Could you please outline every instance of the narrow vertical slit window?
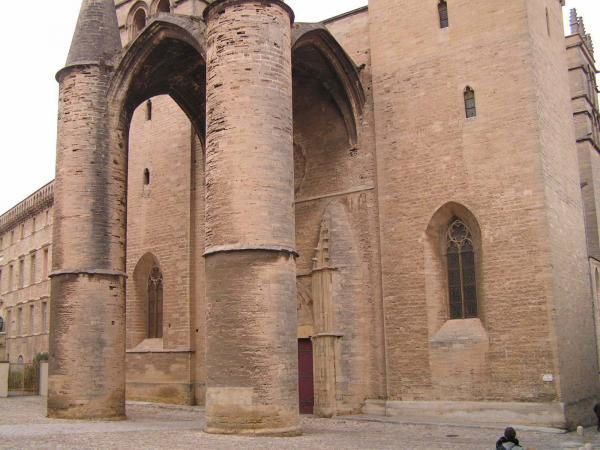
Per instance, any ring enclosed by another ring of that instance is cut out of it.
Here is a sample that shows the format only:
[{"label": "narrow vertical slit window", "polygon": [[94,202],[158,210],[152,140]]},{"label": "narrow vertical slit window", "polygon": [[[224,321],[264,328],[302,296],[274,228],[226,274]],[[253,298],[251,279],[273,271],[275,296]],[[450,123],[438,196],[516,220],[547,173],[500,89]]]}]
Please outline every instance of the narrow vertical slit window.
[{"label": "narrow vertical slit window", "polygon": [[551,36],[551,32],[550,21],[549,12],[548,8],[546,8],[545,13],[546,19],[546,23],[548,36]]},{"label": "narrow vertical slit window", "polygon": [[465,110],[466,118],[473,118],[477,116],[476,107],[475,92],[471,87],[467,86],[464,92],[464,96]]},{"label": "narrow vertical slit window", "polygon": [[448,6],[446,1],[445,0],[441,0],[438,4],[438,8],[440,27],[441,29],[448,28],[449,26],[449,21]]},{"label": "narrow vertical slit window", "polygon": [[476,275],[474,245],[473,247],[472,235],[468,227],[459,218],[454,218],[449,225],[446,238],[447,250],[449,313],[451,319],[477,318],[477,307]]},{"label": "narrow vertical slit window", "polygon": [[147,121],[151,121],[152,119],[152,100],[148,100],[146,103],[146,119]]},{"label": "narrow vertical slit window", "polygon": [[144,185],[147,186],[150,184],[150,172],[148,168],[147,167],[144,171]]}]

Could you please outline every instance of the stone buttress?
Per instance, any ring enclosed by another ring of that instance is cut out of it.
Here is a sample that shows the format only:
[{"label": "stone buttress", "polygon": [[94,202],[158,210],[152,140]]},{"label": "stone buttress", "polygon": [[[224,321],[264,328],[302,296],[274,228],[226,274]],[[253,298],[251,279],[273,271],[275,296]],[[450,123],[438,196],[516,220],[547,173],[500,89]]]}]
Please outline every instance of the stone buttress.
[{"label": "stone buttress", "polygon": [[297,385],[296,294],[291,51],[291,33],[292,11],[280,0],[218,0],[205,11],[207,26],[207,121],[206,202],[207,360],[207,432],[264,435],[299,435],[298,389]]},{"label": "stone buttress", "polygon": [[124,250],[125,217],[120,190],[113,187],[126,179],[124,165],[109,155],[107,120],[107,87],[111,74],[111,60],[121,49],[117,19],[113,0],[84,0],[66,65],[57,75],[60,86],[53,242],[53,264],[51,276],[51,314],[48,417],[80,419],[101,419],[122,418],[125,414],[125,307]]}]

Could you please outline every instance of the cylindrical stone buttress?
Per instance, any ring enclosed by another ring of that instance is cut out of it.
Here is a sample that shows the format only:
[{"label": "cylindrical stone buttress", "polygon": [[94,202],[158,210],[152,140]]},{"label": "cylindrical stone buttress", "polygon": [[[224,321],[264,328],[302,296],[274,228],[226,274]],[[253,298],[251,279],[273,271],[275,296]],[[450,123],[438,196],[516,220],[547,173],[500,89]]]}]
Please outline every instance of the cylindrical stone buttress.
[{"label": "cylindrical stone buttress", "polygon": [[298,405],[296,287],[294,213],[292,88],[291,69],[291,26],[293,15],[292,10],[279,0],[219,0],[208,7],[205,16],[207,23],[207,68],[206,257],[207,309],[207,432],[262,435],[295,435],[300,433]]},{"label": "cylindrical stone buttress", "polygon": [[51,311],[48,411],[49,417],[79,419],[116,419],[125,417],[125,301],[124,255],[125,220],[124,203],[125,162],[123,156],[111,155],[108,147],[107,104],[106,94],[110,71],[100,64],[66,67],[58,75],[60,86],[56,178],[54,196],[53,252],[51,279]]}]

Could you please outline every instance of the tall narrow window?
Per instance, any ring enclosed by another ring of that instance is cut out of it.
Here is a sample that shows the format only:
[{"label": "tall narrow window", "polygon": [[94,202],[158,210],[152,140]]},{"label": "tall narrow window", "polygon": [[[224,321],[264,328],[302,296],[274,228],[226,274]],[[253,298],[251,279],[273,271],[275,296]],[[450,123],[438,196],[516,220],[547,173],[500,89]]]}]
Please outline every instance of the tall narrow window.
[{"label": "tall narrow window", "polygon": [[0,315],[0,333],[5,332],[5,327],[4,320]]},{"label": "tall narrow window", "polygon": [[34,309],[34,305],[32,304],[29,309],[29,334],[32,335],[34,334],[35,328],[35,320]]},{"label": "tall narrow window", "polygon": [[137,37],[145,27],[146,25],[146,13],[143,9],[139,8],[135,13],[133,19],[133,37]]},{"label": "tall narrow window", "polygon": [[30,262],[30,277],[29,284],[31,285],[35,284],[36,276],[36,254],[32,252]]},{"label": "tall narrow window", "polygon": [[165,13],[169,13],[170,11],[170,5],[169,0],[161,0],[158,4],[157,8],[157,12],[159,13],[161,12]]},{"label": "tall narrow window", "polygon": [[8,284],[8,292],[10,292],[13,290],[14,276],[14,265],[12,264],[10,265],[9,265]]},{"label": "tall narrow window", "polygon": [[465,110],[466,118],[471,118],[476,117],[476,109],[475,92],[471,87],[467,86],[464,92],[464,96]]},{"label": "tall narrow window", "polygon": [[32,220],[32,234],[34,234],[36,230],[36,220],[35,216]]},{"label": "tall narrow window", "polygon": [[18,278],[18,288],[20,289],[24,287],[24,267],[25,263],[24,259],[20,259],[19,261]]},{"label": "tall narrow window", "polygon": [[20,336],[22,335],[22,329],[23,319],[22,314],[23,316],[23,311],[21,307],[19,307],[17,313],[17,335]]},{"label": "tall narrow window", "polygon": [[3,281],[2,273],[2,269],[0,269],[0,294],[2,294],[4,292],[3,287],[2,281]]},{"label": "tall narrow window", "polygon": [[474,247],[470,230],[460,219],[454,217],[449,226],[447,232],[447,264],[450,319],[460,319],[477,317],[477,303]]},{"label": "tall narrow window", "polygon": [[438,4],[438,9],[440,25],[440,28],[448,28],[449,24],[448,6],[446,1],[445,0],[441,0]]},{"label": "tall narrow window", "polygon": [[162,273],[159,267],[154,267],[150,273],[148,281],[148,321],[147,338],[163,338],[163,278]]},{"label": "tall narrow window", "polygon": [[7,336],[11,336],[12,328],[12,324],[11,319],[12,321],[12,310],[8,310],[7,313],[6,321],[5,330]]},{"label": "tall narrow window", "polygon": [[152,102],[151,100],[147,100],[146,105],[146,119],[147,121],[151,121],[152,119]]},{"label": "tall narrow window", "polygon": [[48,331],[48,303],[46,302],[42,302],[42,312],[41,310],[42,316],[41,318],[42,322],[42,329],[44,333]]},{"label": "tall narrow window", "polygon": [[551,34],[550,22],[549,11],[547,7],[546,10],[546,19],[547,31],[549,37]]},{"label": "tall narrow window", "polygon": [[21,224],[20,229],[20,238],[21,240],[24,239],[25,235],[25,224]]},{"label": "tall narrow window", "polygon": [[45,280],[48,276],[49,256],[49,249],[45,248],[43,252],[43,271],[42,276],[43,274],[43,280]]},{"label": "tall narrow window", "polygon": [[146,168],[144,171],[144,185],[146,186],[150,184],[150,173],[149,169]]}]

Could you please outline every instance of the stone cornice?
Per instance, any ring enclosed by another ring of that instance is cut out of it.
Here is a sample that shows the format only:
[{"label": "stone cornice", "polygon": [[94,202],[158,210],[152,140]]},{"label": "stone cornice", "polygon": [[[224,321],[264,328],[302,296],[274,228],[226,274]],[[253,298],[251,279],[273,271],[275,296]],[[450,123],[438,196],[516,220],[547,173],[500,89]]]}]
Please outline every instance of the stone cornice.
[{"label": "stone cornice", "polygon": [[0,234],[4,233],[19,223],[27,219],[53,204],[54,195],[54,181],[50,182],[32,194],[2,215],[0,217]]}]

